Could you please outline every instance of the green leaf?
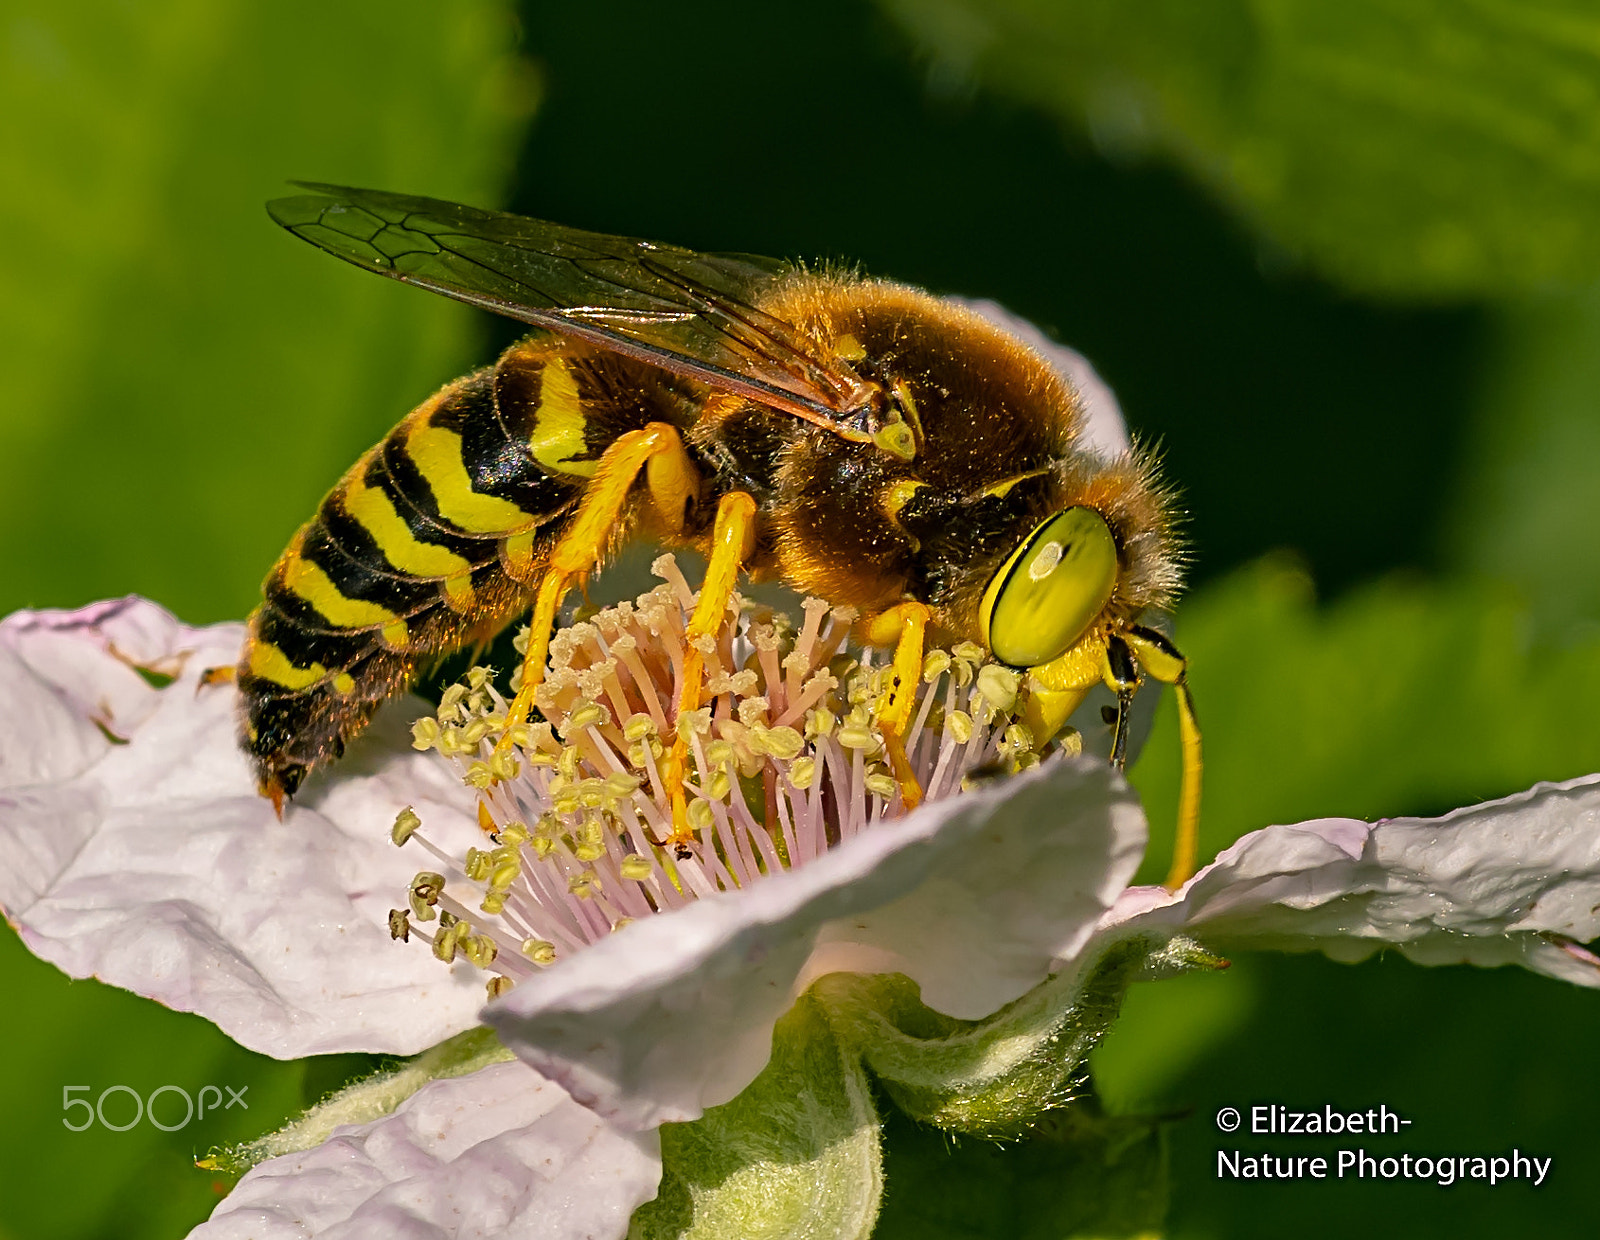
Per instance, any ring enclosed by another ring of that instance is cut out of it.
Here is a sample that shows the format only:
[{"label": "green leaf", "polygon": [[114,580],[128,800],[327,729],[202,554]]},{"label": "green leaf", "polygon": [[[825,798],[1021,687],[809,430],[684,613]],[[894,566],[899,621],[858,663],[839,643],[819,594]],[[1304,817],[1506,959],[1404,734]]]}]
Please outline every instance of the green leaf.
[{"label": "green leaf", "polygon": [[0,607],[72,605],[133,590],[158,599],[192,621],[241,616],[254,602],[264,573],[339,474],[405,412],[472,362],[478,328],[470,310],[348,270],[281,232],[262,208],[293,177],[325,177],[493,204],[531,100],[502,0],[471,0],[444,13],[421,0],[384,5],[259,4],[241,0],[157,0],[141,5],[67,5],[21,0],[6,10],[7,68],[0,78],[0,165],[17,191],[0,196],[8,259],[0,268],[0,336],[10,357],[0,427]]},{"label": "green leaf", "polygon": [[827,1009],[836,1026],[900,1109],[916,1119],[950,1131],[1000,1138],[1016,1136],[1033,1127],[1044,1113],[1062,1107],[1079,1091],[1086,1058],[1115,1019],[1129,983],[1135,979],[1165,977],[1199,968],[1218,968],[1222,962],[1187,939],[1138,939],[1108,942],[989,1017],[979,1021],[956,1021],[922,1005],[917,985],[901,974],[833,974],[818,980],[812,992]]},{"label": "green leaf", "polygon": [[859,1063],[834,1033],[821,1005],[808,993],[776,1024],[771,1062],[735,1100],[708,1111],[697,1122],[664,1125],[661,1135],[664,1175],[659,1197],[637,1210],[632,1221],[629,1240],[810,1240],[854,1240],[872,1235],[883,1188],[879,1128],[870,1089]]},{"label": "green leaf", "polygon": [[[9,189],[0,199],[7,258],[0,265],[0,353],[7,363],[0,429],[0,608],[75,605],[132,590],[155,597],[193,622],[243,616],[267,569],[339,474],[416,402],[474,361],[478,330],[468,310],[345,268],[281,232],[262,208],[293,177],[325,177],[494,203],[533,98],[525,65],[515,54],[511,7],[498,0],[337,5],[210,0],[80,5],[18,0],[5,6],[0,159]],[[0,1236],[178,1236],[207,1216],[225,1185],[192,1165],[196,1153],[256,1136],[316,1100],[301,1093],[310,1063],[277,1063],[241,1050],[201,1018],[169,1011],[91,981],[73,982],[29,957],[11,931],[0,927],[0,984],[12,1013],[0,1087],[19,1118],[0,1137]],[[233,1086],[249,1100],[168,1135],[144,1123],[124,1133],[61,1126],[63,1085],[135,1088]]]},{"label": "green leaf", "polygon": [[1543,638],[1578,642],[1593,636],[1600,609],[1600,488],[1595,485],[1595,462],[1600,460],[1600,418],[1595,415],[1600,375],[1600,290],[1589,289],[1580,294],[1532,299],[1502,308],[1478,420],[1450,516],[1448,540],[1452,564],[1473,573],[1515,585],[1527,598]]},{"label": "green leaf", "polygon": [[938,78],[980,81],[1044,106],[1116,157],[1152,151],[1180,163],[1280,248],[1350,288],[1429,297],[1472,296],[1600,276],[1600,231],[1592,226],[1600,194],[1600,11],[1584,0],[1347,0],[1159,1],[1134,5],[1104,0],[883,0],[934,59]]},{"label": "green leaf", "polygon": [[885,1126],[887,1191],[875,1240],[1067,1240],[1073,1239],[1158,1236],[1168,1201],[1166,1141],[1154,1121],[1105,1117],[1090,1096],[1067,1109],[1051,1115],[1021,1142],[1001,1145],[975,1139],[953,1144],[946,1136],[899,1116],[890,1117]]}]

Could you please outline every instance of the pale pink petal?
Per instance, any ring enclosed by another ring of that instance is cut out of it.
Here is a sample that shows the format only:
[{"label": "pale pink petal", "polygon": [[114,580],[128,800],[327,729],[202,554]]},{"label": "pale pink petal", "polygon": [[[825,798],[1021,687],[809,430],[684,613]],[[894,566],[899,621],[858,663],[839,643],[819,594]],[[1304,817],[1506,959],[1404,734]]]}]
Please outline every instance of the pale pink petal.
[{"label": "pale pink petal", "polygon": [[[0,872],[0,905],[32,951],[75,977],[92,976],[210,1019],[246,1047],[282,1058],[346,1050],[414,1053],[472,1024],[483,994],[481,979],[463,964],[453,975],[425,952],[389,940],[386,911],[402,901],[416,862],[387,842],[398,809],[462,799],[437,763],[405,747],[403,724],[417,704],[390,713],[339,767],[337,779],[314,780],[280,823],[261,796],[235,738],[235,690],[229,685],[196,689],[203,669],[236,662],[244,630],[236,624],[190,629],[153,604],[130,598],[73,612],[17,613],[0,626]],[[178,678],[158,689],[133,670],[135,663]],[[439,816],[471,828],[459,812]]]},{"label": "pale pink petal", "polygon": [[635,1208],[656,1194],[662,1173],[657,1135],[618,1132],[523,1063],[501,1063],[463,1077],[431,1082],[383,1120],[337,1130],[331,1139],[310,1151],[269,1160],[248,1173],[207,1222],[190,1233],[192,1240],[474,1240],[621,1240]]},{"label": "pale pink petal", "polygon": [[1339,960],[1359,960],[1390,944],[1420,964],[1515,964],[1585,985],[1600,986],[1600,970],[1571,945],[1600,937],[1600,775],[1555,784],[1541,784],[1524,793],[1459,810],[1437,819],[1399,818],[1371,824],[1345,818],[1266,828],[1243,837],[1193,878],[1176,898],[1158,888],[1129,889],[1105,922],[1108,932],[1148,926],[1185,927],[1204,941],[1224,946],[1322,951]]},{"label": "pale pink petal", "polygon": [[523,983],[484,1013],[509,1047],[607,1117],[634,1128],[690,1118],[736,1095],[768,1061],[773,1023],[812,979],[835,970],[904,972],[919,983],[930,1006],[960,1018],[981,1017],[1023,994],[1047,975],[1053,959],[1077,952],[1138,863],[1145,840],[1144,819],[1128,786],[1100,762],[1061,761],[979,792],[931,804],[902,820],[875,826],[801,869],[768,877],[738,893],[704,899],[681,911],[640,921]]}]

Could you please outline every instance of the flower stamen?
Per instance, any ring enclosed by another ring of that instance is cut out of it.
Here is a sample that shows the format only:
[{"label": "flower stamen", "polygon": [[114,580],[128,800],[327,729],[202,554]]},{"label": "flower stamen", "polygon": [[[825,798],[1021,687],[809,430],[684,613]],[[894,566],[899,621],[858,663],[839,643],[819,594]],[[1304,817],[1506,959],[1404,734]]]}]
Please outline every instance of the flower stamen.
[{"label": "flower stamen", "polygon": [[[556,633],[536,705],[545,718],[507,727],[507,703],[488,668],[476,667],[444,693],[435,714],[413,725],[413,746],[436,752],[477,795],[476,819],[491,847],[475,847],[455,859],[428,841],[412,808],[401,812],[391,833],[395,844],[422,846],[441,868],[417,874],[404,909],[391,914],[391,933],[425,940],[441,961],[462,958],[488,973],[491,998],[532,972],[641,918],[808,863],[834,846],[904,810],[880,720],[895,673],[871,652],[842,655],[855,612],[804,599],[802,625],[735,596],[720,632],[699,641],[711,703],[693,711],[676,711],[696,597],[670,555],[652,566],[665,584]],[[1032,734],[1022,723],[1021,679],[971,643],[927,651],[904,741],[906,763],[931,800],[954,793],[974,769],[1017,770],[1039,762]],[[690,767],[681,790],[663,786],[663,760],[671,737],[686,738]],[[684,795],[693,841],[672,848],[672,794]],[[438,918],[439,930],[430,936],[414,923]]]}]

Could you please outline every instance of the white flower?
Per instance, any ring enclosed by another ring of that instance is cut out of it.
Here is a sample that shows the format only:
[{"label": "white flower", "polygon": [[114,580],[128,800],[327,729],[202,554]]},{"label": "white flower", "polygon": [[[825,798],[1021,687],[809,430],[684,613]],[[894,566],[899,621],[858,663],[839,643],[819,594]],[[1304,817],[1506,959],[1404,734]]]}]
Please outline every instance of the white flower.
[{"label": "white flower", "polygon": [[[790,869],[724,855],[739,888],[683,897],[651,867],[652,895],[618,889],[644,872],[647,846],[610,837],[551,849],[552,864],[594,863],[603,891],[552,888],[502,926],[447,895],[478,935],[526,931],[549,949],[500,962],[514,989],[484,1009],[483,973],[465,958],[444,965],[425,947],[391,941],[389,910],[403,901],[424,842],[447,861],[483,844],[475,792],[458,778],[481,758],[480,738],[447,763],[413,748],[405,728],[426,709],[415,699],[393,705],[335,768],[312,779],[279,822],[236,746],[233,689],[199,686],[203,670],[236,662],[244,627],[187,628],[151,603],[129,598],[70,613],[20,613],[0,622],[0,906],[30,948],[74,977],[93,976],[209,1018],[246,1047],[282,1058],[349,1050],[415,1054],[486,1019],[519,1059],[431,1081],[384,1115],[323,1111],[321,1124],[352,1121],[250,1171],[197,1234],[207,1237],[458,1236],[619,1237],[662,1179],[657,1126],[692,1119],[744,1091],[772,1054],[774,1024],[826,973],[905,974],[934,1010],[975,1021],[1025,995],[1053,993],[1122,940],[1158,943],[1182,931],[1214,944],[1317,949],[1351,960],[1391,943],[1420,963],[1516,963],[1591,986],[1600,970],[1581,945],[1600,932],[1600,777],[1544,788],[1435,820],[1321,821],[1247,835],[1180,891],[1126,887],[1146,841],[1143,814],[1123,781],[1095,759],[1059,760],[895,819],[858,812],[831,848],[820,835],[784,841]],[[520,789],[503,780],[485,793],[499,828],[552,792],[546,770]],[[1087,380],[1094,442],[1110,454],[1126,442],[1109,392]],[[408,806],[425,824],[415,846],[393,847],[388,826]],[[1056,362],[1070,372],[1083,361],[1059,349]],[[706,853],[689,863],[713,872],[719,859]],[[876,1187],[859,1215],[870,1228]]]},{"label": "white flower", "polygon": [[1339,961],[1356,962],[1391,944],[1417,964],[1520,965],[1545,975],[1587,986],[1600,986],[1600,960],[1581,946],[1600,936],[1600,774],[1533,789],[1431,819],[1401,818],[1369,823],[1347,819],[1325,819],[1255,832],[1240,839],[1175,894],[1158,887],[1125,891],[1104,923],[1107,934],[1181,926],[1209,944],[1285,950],[1319,950]]},{"label": "white flower", "polygon": [[[905,972],[930,1006],[958,1017],[981,1018],[1079,957],[1094,940],[1185,929],[1211,943],[1319,948],[1346,960],[1391,943],[1421,962],[1517,963],[1592,986],[1600,973],[1577,945],[1600,932],[1600,777],[1544,788],[1435,820],[1324,821],[1252,833],[1177,893],[1125,888],[1144,841],[1144,820],[1122,780],[1086,758],[1057,763],[877,825],[803,866],[632,924],[526,980],[485,1014],[522,1060],[426,1086],[389,1117],[341,1132],[317,1149],[268,1161],[245,1178],[201,1235],[333,1234],[382,1222],[389,1234],[620,1235],[661,1174],[651,1129],[733,1098],[764,1065],[774,1021],[815,977],[836,970]],[[386,834],[400,806],[417,805],[434,836],[476,839],[469,790],[451,784],[442,765],[381,724],[329,778],[313,782],[280,824],[258,795],[234,741],[232,691],[195,688],[202,669],[234,657],[239,626],[187,629],[151,604],[127,599],[72,613],[19,613],[0,626],[0,902],[31,948],[75,976],[92,975],[211,1018],[246,1046],[285,1057],[344,1048],[411,1052],[475,1022],[483,991],[471,968],[389,940],[385,915],[413,869]],[[157,688],[136,667],[176,677]]]},{"label": "white flower", "polygon": [[[212,1019],[246,1047],[283,1057],[350,1049],[413,1052],[475,1023],[483,986],[465,961],[447,971],[428,951],[390,941],[387,916],[413,871],[387,830],[401,808],[414,804],[432,836],[459,852],[480,836],[471,796],[433,755],[416,752],[382,719],[330,776],[312,782],[278,823],[236,747],[233,690],[198,686],[203,670],[236,658],[241,627],[186,628],[151,603],[131,598],[70,613],[18,613],[0,623],[0,754],[0,902],[30,948],[74,976],[94,976]],[[813,977],[837,969],[898,970],[920,981],[930,1002],[975,1017],[1022,994],[1083,945],[1125,884],[1144,845],[1144,822],[1130,790],[1103,765],[1087,760],[1053,766],[873,827],[803,867],[641,922],[555,963],[487,1013],[512,1048],[544,1062],[611,1123],[591,1124],[565,1095],[473,1117],[484,1086],[474,1077],[432,1083],[389,1118],[337,1137],[321,1150],[268,1161],[246,1176],[208,1228],[238,1213],[239,1235],[262,1222],[262,1200],[320,1233],[405,1198],[420,1236],[454,1186],[539,1140],[575,1150],[562,1186],[593,1204],[601,1192],[616,1236],[660,1177],[651,1128],[731,1098],[763,1067],[775,1021]],[[498,1200],[506,1235],[523,1188],[498,1172],[473,1183],[485,1210]],[[530,1067],[500,1065],[495,1078],[551,1089]],[[558,1232],[547,1217],[535,1235],[608,1234],[588,1220]],[[582,1053],[569,1034],[598,1020],[604,1037]],[[504,1124],[504,1141],[483,1126]]]}]

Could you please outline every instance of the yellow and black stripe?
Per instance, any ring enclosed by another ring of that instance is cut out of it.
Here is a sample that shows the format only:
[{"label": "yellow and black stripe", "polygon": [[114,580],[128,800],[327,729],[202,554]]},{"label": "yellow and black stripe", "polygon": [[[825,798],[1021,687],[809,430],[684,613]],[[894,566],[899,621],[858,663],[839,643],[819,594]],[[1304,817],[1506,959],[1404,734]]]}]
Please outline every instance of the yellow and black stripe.
[{"label": "yellow and black stripe", "polygon": [[451,384],[410,414],[341,479],[281,557],[264,584],[264,601],[253,614],[238,677],[244,697],[243,737],[266,791],[292,795],[310,769],[340,754],[381,703],[409,683],[425,662],[490,636],[526,608],[553,545],[608,443],[649,421],[682,418],[680,397],[637,364],[540,333],[512,347],[496,364]]}]

